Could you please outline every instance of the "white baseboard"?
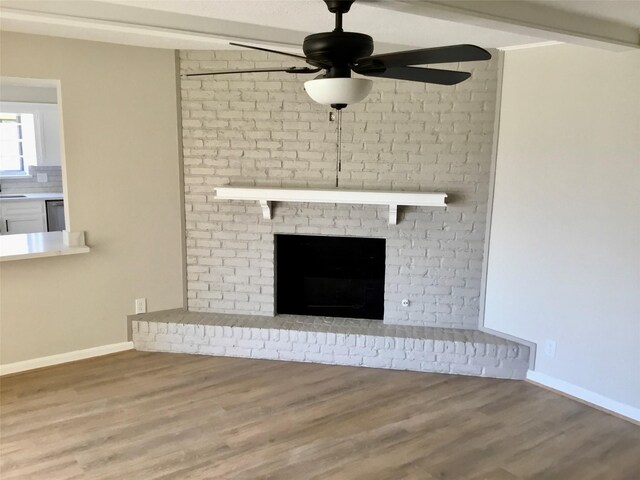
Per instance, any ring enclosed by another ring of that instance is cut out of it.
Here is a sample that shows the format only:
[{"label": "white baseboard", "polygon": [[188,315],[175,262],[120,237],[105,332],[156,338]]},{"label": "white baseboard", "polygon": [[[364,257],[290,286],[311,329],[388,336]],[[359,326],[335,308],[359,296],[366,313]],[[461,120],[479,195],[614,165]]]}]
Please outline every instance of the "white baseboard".
[{"label": "white baseboard", "polygon": [[566,394],[570,396],[627,418],[635,422],[640,422],[640,409],[611,399],[599,394],[583,388],[536,371],[528,370],[526,379],[532,382]]},{"label": "white baseboard", "polygon": [[134,347],[133,342],[123,342],[119,343],[106,345],[54,355],[43,357],[2,365],[0,365],[0,376],[10,374],[17,373],[34,369],[56,365],[90,358],[133,349]]}]

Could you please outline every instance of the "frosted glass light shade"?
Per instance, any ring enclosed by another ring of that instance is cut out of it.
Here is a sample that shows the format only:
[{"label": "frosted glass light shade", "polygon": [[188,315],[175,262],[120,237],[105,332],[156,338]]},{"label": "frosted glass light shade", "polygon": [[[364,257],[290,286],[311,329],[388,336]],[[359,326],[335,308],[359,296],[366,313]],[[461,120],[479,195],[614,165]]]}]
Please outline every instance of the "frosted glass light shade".
[{"label": "frosted glass light shade", "polygon": [[304,88],[311,99],[320,104],[326,105],[337,104],[351,104],[359,102],[365,98],[371,91],[373,82],[371,80],[358,78],[322,78],[304,82]]}]

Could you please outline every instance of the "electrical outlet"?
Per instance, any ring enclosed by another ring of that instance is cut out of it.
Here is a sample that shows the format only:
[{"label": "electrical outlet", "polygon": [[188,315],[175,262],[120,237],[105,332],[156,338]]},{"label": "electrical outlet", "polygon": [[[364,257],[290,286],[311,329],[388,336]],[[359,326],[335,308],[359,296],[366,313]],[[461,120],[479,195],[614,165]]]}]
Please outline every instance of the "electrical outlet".
[{"label": "electrical outlet", "polygon": [[48,182],[48,177],[47,173],[37,173],[36,178],[38,183],[44,183]]},{"label": "electrical outlet", "polygon": [[401,305],[404,307],[408,307],[410,305],[410,301],[408,299],[404,299],[401,301]]},{"label": "electrical outlet", "polygon": [[546,339],[544,343],[544,349],[545,355],[551,358],[554,358],[556,354],[556,340]]},{"label": "electrical outlet", "polygon": [[135,300],[135,313],[138,314],[146,313],[146,298],[140,298]]}]

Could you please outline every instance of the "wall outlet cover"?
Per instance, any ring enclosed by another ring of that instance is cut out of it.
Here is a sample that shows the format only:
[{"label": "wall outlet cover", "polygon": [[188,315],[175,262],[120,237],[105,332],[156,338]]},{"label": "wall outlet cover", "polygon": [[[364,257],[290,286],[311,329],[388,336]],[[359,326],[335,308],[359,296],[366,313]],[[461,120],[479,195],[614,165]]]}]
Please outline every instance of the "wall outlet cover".
[{"label": "wall outlet cover", "polygon": [[137,314],[146,313],[146,298],[140,298],[135,300],[135,313]]},{"label": "wall outlet cover", "polygon": [[48,174],[46,173],[37,173],[36,178],[38,183],[46,183],[48,180]]},{"label": "wall outlet cover", "polygon": [[556,347],[557,345],[555,340],[547,339],[546,339],[544,343],[544,350],[545,354],[547,357],[554,358],[556,353]]}]

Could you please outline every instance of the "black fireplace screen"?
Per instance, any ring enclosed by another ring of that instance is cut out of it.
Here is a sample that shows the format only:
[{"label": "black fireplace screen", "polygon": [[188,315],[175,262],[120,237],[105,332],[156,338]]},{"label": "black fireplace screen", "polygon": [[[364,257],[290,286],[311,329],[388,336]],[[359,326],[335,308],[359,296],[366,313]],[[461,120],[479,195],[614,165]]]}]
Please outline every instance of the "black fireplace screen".
[{"label": "black fireplace screen", "polygon": [[385,239],[370,238],[292,235],[276,235],[276,313],[371,319],[383,319],[384,303]]}]

